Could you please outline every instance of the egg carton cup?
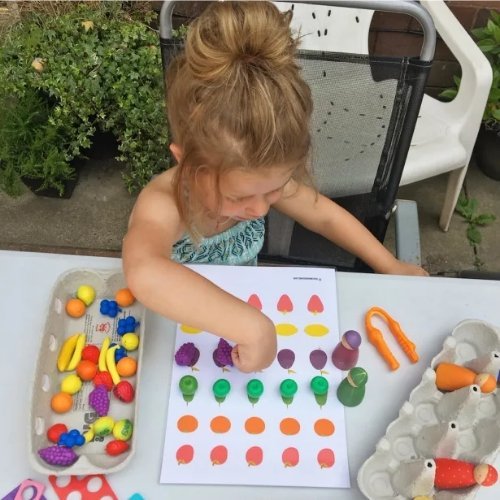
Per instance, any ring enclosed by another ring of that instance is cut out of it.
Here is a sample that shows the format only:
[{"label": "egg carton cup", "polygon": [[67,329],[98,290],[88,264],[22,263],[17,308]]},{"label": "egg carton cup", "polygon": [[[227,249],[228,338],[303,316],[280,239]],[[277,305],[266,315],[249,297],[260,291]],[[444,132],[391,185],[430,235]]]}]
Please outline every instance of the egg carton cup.
[{"label": "egg carton cup", "polygon": [[[126,287],[124,276],[120,270],[73,269],[61,275],[52,290],[33,380],[30,406],[29,429],[29,455],[31,466],[39,473],[58,476],[73,475],[106,474],[123,469],[130,462],[135,450],[136,434],[138,413],[137,408],[145,326],[145,308],[137,302],[119,312],[116,318],[111,318],[100,313],[100,303],[102,299],[114,300],[115,291]],[[55,423],[64,423],[69,430],[78,429],[81,433],[85,432],[98,417],[96,413],[88,404],[88,396],[95,386],[91,381],[84,382],[81,390],[73,396],[73,407],[69,412],[60,414],[54,412],[51,408],[51,397],[60,391],[61,380],[75,371],[59,372],[57,366],[58,353],[66,338],[77,333],[86,333],[86,345],[93,344],[100,348],[105,337],[111,337],[111,342],[120,343],[120,338],[117,333],[118,320],[132,315],[140,323],[135,333],[139,336],[139,348],[127,354],[137,360],[137,372],[133,377],[121,378],[131,383],[135,390],[134,400],[129,403],[120,402],[110,391],[110,405],[108,415],[116,421],[126,419],[132,420],[134,432],[128,442],[130,446],[128,451],[116,456],[108,455],[105,451],[106,443],[112,440],[114,436],[98,437],[80,447],[76,446],[72,449],[80,457],[72,465],[65,467],[49,465],[38,456],[39,449],[56,445],[49,441],[46,435],[47,430]],[[64,309],[67,300],[76,296],[76,291],[80,285],[90,285],[96,290],[96,297],[83,316],[76,319],[69,316]]]},{"label": "egg carton cup", "polygon": [[476,463],[493,463],[500,448],[500,397],[498,388],[488,394],[482,394],[479,386],[474,385],[451,392],[442,392],[435,387],[436,374],[434,370],[438,364],[445,362],[465,366],[482,373],[490,373],[496,380],[500,366],[500,329],[480,320],[464,320],[457,325],[450,336],[445,339],[441,352],[432,359],[430,368],[426,369],[420,382],[410,394],[409,399],[402,405],[398,417],[388,426],[384,437],[377,443],[375,453],[366,460],[358,472],[357,481],[362,492],[369,500],[401,500],[422,495],[433,495],[434,500],[469,500],[475,498],[479,486],[453,491],[435,491],[433,486],[435,470],[434,458],[445,457]]}]

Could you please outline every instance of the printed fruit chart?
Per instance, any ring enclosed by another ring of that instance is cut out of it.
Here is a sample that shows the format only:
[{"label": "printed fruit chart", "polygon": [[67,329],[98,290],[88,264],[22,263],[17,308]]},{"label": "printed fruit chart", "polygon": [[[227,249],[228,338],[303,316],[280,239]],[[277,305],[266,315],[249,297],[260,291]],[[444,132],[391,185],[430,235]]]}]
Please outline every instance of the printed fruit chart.
[{"label": "printed fruit chart", "polygon": [[214,335],[183,325],[177,327],[160,483],[193,484],[224,484],[323,487],[350,487],[347,456],[344,408],[337,400],[336,390],[342,378],[342,372],[335,368],[331,360],[331,353],[339,341],[335,271],[330,269],[277,267],[190,266],[195,270],[222,288],[262,311],[275,323],[278,341],[278,354],[272,365],[261,372],[244,374],[231,365],[230,351],[233,345]]}]

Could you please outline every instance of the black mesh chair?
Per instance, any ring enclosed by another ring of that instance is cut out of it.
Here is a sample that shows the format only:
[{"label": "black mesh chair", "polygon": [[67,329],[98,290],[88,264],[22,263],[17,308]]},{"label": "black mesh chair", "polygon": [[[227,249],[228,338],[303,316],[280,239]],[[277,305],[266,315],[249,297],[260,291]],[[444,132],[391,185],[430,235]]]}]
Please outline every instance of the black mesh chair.
[{"label": "black mesh chair", "polygon": [[[417,19],[423,27],[424,39],[420,57],[376,57],[365,54],[329,52],[322,50],[301,50],[298,57],[305,78],[312,90],[314,106],[311,128],[313,142],[312,167],[315,184],[319,191],[334,200],[352,213],[382,242],[391,216],[396,211],[396,196],[423,95],[426,81],[432,62],[436,37],[433,22],[426,10],[417,3],[403,0],[367,1],[338,1],[315,3],[326,17],[346,14],[356,23],[362,22],[364,12],[376,10],[404,13]],[[278,212],[271,211],[267,218],[266,237],[259,261],[307,265],[327,265],[342,270],[370,271],[363,263],[317,234],[311,232]],[[419,263],[418,228],[415,205],[401,204],[399,216],[409,212],[414,218],[405,217],[406,221],[397,221],[395,226],[406,230],[403,240],[397,235],[397,249],[411,254],[410,259],[397,255],[404,259]],[[170,59],[178,48],[178,43],[171,38],[171,26],[172,2],[165,2],[162,7],[160,25],[160,39],[164,69],[168,67]],[[292,9],[295,17],[300,10],[298,2],[278,2],[279,9]],[[315,19],[315,7],[308,2],[304,2],[308,12]],[[327,34],[327,27],[311,34],[318,38]],[[301,19],[293,17],[295,25],[299,27]],[[319,45],[315,38],[312,45]],[[301,26],[301,35],[306,36]]]}]

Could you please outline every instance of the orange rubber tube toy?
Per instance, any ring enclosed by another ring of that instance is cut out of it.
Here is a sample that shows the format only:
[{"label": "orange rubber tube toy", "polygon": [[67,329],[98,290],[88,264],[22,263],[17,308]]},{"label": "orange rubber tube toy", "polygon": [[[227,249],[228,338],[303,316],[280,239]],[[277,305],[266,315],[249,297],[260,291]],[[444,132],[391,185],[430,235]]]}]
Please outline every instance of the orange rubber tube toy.
[{"label": "orange rubber tube toy", "polygon": [[436,387],[443,391],[452,391],[475,384],[478,385],[483,393],[490,393],[496,389],[496,381],[494,377],[487,373],[478,374],[470,369],[453,363],[439,363],[435,369],[436,375]]},{"label": "orange rubber tube toy", "polygon": [[381,316],[386,322],[390,330],[406,355],[412,363],[418,362],[419,357],[416,351],[416,347],[414,343],[410,341],[401,328],[398,322],[393,318],[383,309],[379,307],[371,307],[365,315],[365,325],[367,332],[368,339],[376,348],[379,353],[386,362],[391,370],[397,370],[400,365],[385,342],[382,332],[377,328],[371,324],[371,320],[372,316],[377,315]]}]

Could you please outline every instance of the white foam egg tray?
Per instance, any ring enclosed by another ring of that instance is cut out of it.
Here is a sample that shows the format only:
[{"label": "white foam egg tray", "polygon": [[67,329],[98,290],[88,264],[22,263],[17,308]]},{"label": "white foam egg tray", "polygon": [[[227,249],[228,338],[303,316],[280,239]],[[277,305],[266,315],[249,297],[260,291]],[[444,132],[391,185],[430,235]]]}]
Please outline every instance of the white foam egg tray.
[{"label": "white foam egg tray", "polygon": [[452,363],[467,367],[478,373],[490,373],[496,380],[500,367],[500,329],[480,320],[466,320],[459,323],[445,340],[442,351],[432,360],[431,367],[426,369],[420,382],[400,409],[399,416],[388,426],[385,434],[376,445],[376,450],[364,463],[358,472],[358,484],[363,494],[370,500],[401,500],[422,495],[432,496],[436,500],[469,500],[475,497],[480,486],[476,485],[465,489],[446,491],[433,489],[434,470],[429,461],[438,457],[446,457],[474,463],[484,463],[493,464],[500,447],[500,397],[498,389],[485,395],[476,384],[450,392],[442,392],[435,387],[436,373],[434,368],[441,363]]},{"label": "white foam egg tray", "polygon": [[[142,362],[142,348],[145,326],[145,308],[137,302],[121,310],[115,318],[100,314],[100,303],[102,299],[114,300],[115,291],[126,287],[124,277],[120,270],[111,270],[73,269],[61,275],[54,286],[49,300],[47,314],[32,385],[29,442],[29,456],[32,467],[40,473],[54,475],[75,475],[106,474],[122,469],[130,460],[134,454],[136,438],[135,431],[129,441],[130,449],[124,453],[112,456],[106,453],[105,446],[114,436],[97,437],[82,446],[72,448],[79,457],[71,466],[54,466],[48,464],[39,457],[38,450],[55,445],[47,439],[47,431],[54,423],[63,423],[69,429],[77,429],[83,434],[99,416],[88,403],[88,396],[94,387],[92,381],[84,382],[81,390],[73,396],[73,405],[69,412],[58,414],[51,409],[51,397],[60,390],[61,381],[71,372],[59,372],[57,365],[58,356],[65,339],[76,333],[86,333],[86,344],[93,344],[100,348],[105,337],[109,337],[111,342],[120,343],[117,328],[118,320],[132,315],[140,323],[135,332],[139,337],[139,348],[127,354],[137,360],[137,371],[134,376],[123,378],[131,383],[135,390],[135,396],[132,402],[123,403],[110,392],[110,405],[108,414],[115,422],[124,419],[132,421],[134,430],[137,426],[137,404],[140,374]],[[65,310],[67,300],[74,297],[79,285],[90,285],[96,290],[96,297],[83,316],[76,319],[68,315]]]}]

